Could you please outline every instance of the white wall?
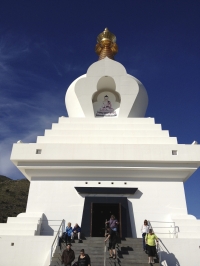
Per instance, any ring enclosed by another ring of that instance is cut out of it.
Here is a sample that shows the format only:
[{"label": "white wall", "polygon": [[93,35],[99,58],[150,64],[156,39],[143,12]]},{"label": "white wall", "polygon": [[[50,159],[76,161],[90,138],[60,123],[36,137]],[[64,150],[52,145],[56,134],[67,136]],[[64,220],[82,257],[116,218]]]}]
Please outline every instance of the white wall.
[{"label": "white wall", "polygon": [[166,266],[195,266],[200,265],[200,239],[163,239],[161,245],[162,252],[161,253],[161,265]]},{"label": "white wall", "polygon": [[[183,183],[179,182],[133,182],[134,186],[139,188],[138,190],[132,198],[128,198],[132,205],[135,223],[136,229],[137,237],[141,237],[141,227],[144,220],[146,219],[150,221],[156,221],[161,222],[159,226],[163,227],[168,227],[167,223],[162,225],[162,222],[167,222],[171,222],[171,215],[175,213],[180,214],[187,214],[187,209],[184,190]],[[162,230],[154,229],[154,230],[159,232],[166,233],[166,229],[164,228]],[[163,234],[159,237],[169,237],[169,234]]]},{"label": "white wall", "polygon": [[[73,224],[77,223],[81,224],[82,215],[84,203],[84,197],[78,194],[74,188],[75,186],[86,187],[84,186],[93,187],[110,187],[112,181],[114,183],[113,187],[134,187],[139,189],[133,196],[128,197],[129,207],[134,212],[130,214],[133,234],[136,238],[135,230],[138,238],[141,236],[140,229],[144,219],[155,221],[172,221],[170,215],[174,213],[179,214],[187,214],[187,210],[183,185],[181,182],[164,182],[146,181],[144,182],[132,181],[124,179],[118,180],[112,179],[108,182],[106,178],[97,180],[86,179],[81,181],[73,179],[69,180],[57,180],[55,177],[55,180],[32,180],[30,187],[27,208],[27,212],[43,212],[48,220],[60,220],[58,221],[50,221],[49,224],[51,228],[56,229],[63,219]],[[43,232],[48,230],[48,228],[42,228]],[[98,181],[102,181],[99,186]],[[89,184],[85,184],[86,180]],[[91,195],[95,197],[99,195]],[[125,186],[124,182],[128,183]]]},{"label": "white wall", "polygon": [[[52,242],[53,244],[54,237],[50,236],[1,236],[0,241],[0,266],[13,266],[11,265],[19,266],[45,266],[49,265],[50,259],[50,253]],[[11,246],[11,243],[14,243],[14,246]]]}]

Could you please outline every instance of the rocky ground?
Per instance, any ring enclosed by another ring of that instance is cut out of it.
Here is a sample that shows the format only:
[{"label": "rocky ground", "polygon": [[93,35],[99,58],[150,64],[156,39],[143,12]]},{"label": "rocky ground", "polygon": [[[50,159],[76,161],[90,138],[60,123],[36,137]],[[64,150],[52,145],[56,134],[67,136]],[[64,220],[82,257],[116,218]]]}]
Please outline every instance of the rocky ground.
[{"label": "rocky ground", "polygon": [[25,179],[18,180],[14,180],[10,179],[7,177],[0,175],[0,223],[4,223],[7,222],[7,217],[15,217],[20,213],[25,212],[26,208],[27,201],[29,189],[29,181]]}]

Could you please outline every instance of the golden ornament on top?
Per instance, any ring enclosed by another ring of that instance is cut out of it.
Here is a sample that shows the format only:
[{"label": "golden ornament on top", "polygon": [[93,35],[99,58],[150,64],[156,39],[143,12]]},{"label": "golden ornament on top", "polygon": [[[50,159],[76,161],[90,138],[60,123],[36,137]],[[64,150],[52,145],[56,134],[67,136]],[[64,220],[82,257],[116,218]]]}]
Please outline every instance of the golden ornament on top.
[{"label": "golden ornament on top", "polygon": [[106,57],[106,56],[111,59],[114,59],[114,55],[117,54],[118,50],[118,47],[116,43],[116,36],[107,29],[109,28],[105,28],[105,30],[97,36],[97,43],[95,48],[95,52],[99,55],[99,60],[100,60]]}]

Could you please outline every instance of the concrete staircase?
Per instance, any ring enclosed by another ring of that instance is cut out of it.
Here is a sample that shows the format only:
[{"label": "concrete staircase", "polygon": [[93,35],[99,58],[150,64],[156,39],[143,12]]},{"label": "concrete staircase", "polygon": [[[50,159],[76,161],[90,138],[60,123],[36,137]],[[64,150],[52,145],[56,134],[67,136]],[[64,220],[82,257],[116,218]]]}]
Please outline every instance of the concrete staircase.
[{"label": "concrete staircase", "polygon": [[176,227],[177,237],[180,238],[186,238],[199,239],[200,237],[200,220],[198,219],[196,219],[196,217],[192,215],[187,215],[187,214],[185,215],[173,215],[172,218],[174,223],[175,221]]},{"label": "concrete staircase", "polygon": [[[106,248],[106,255],[104,252],[105,249],[104,238],[100,237],[90,237],[80,243],[76,240],[75,243],[72,243],[72,248],[75,253],[75,261],[77,261],[81,249],[84,249],[86,254],[90,255],[91,261],[91,266],[104,266],[104,253],[106,258],[106,266],[144,266],[148,265],[148,257],[145,253],[142,248],[142,239],[138,239],[128,238],[126,240],[122,240],[116,245],[117,257],[115,260],[109,258],[108,248]],[[65,244],[62,244],[62,248],[57,247],[51,262],[50,266],[58,266],[62,265],[61,262],[61,257],[62,253],[65,248]],[[107,245],[108,247],[108,242]]]},{"label": "concrete staircase", "polygon": [[40,235],[42,221],[43,213],[33,213],[29,212],[31,213],[21,213],[16,216],[18,217],[8,217],[7,219],[7,223],[0,223],[0,236],[10,236],[8,235],[17,236],[31,236]]}]

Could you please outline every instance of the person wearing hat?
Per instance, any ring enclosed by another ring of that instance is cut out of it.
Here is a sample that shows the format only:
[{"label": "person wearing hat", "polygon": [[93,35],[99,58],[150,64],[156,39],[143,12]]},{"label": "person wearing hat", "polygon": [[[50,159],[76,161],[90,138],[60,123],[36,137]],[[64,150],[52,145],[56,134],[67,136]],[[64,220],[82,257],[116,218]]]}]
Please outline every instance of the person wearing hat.
[{"label": "person wearing hat", "polygon": [[71,243],[67,243],[66,248],[63,252],[62,255],[62,264],[64,264],[66,266],[71,266],[71,265],[75,258],[75,254],[73,250],[71,248],[72,244],[71,246]]}]

